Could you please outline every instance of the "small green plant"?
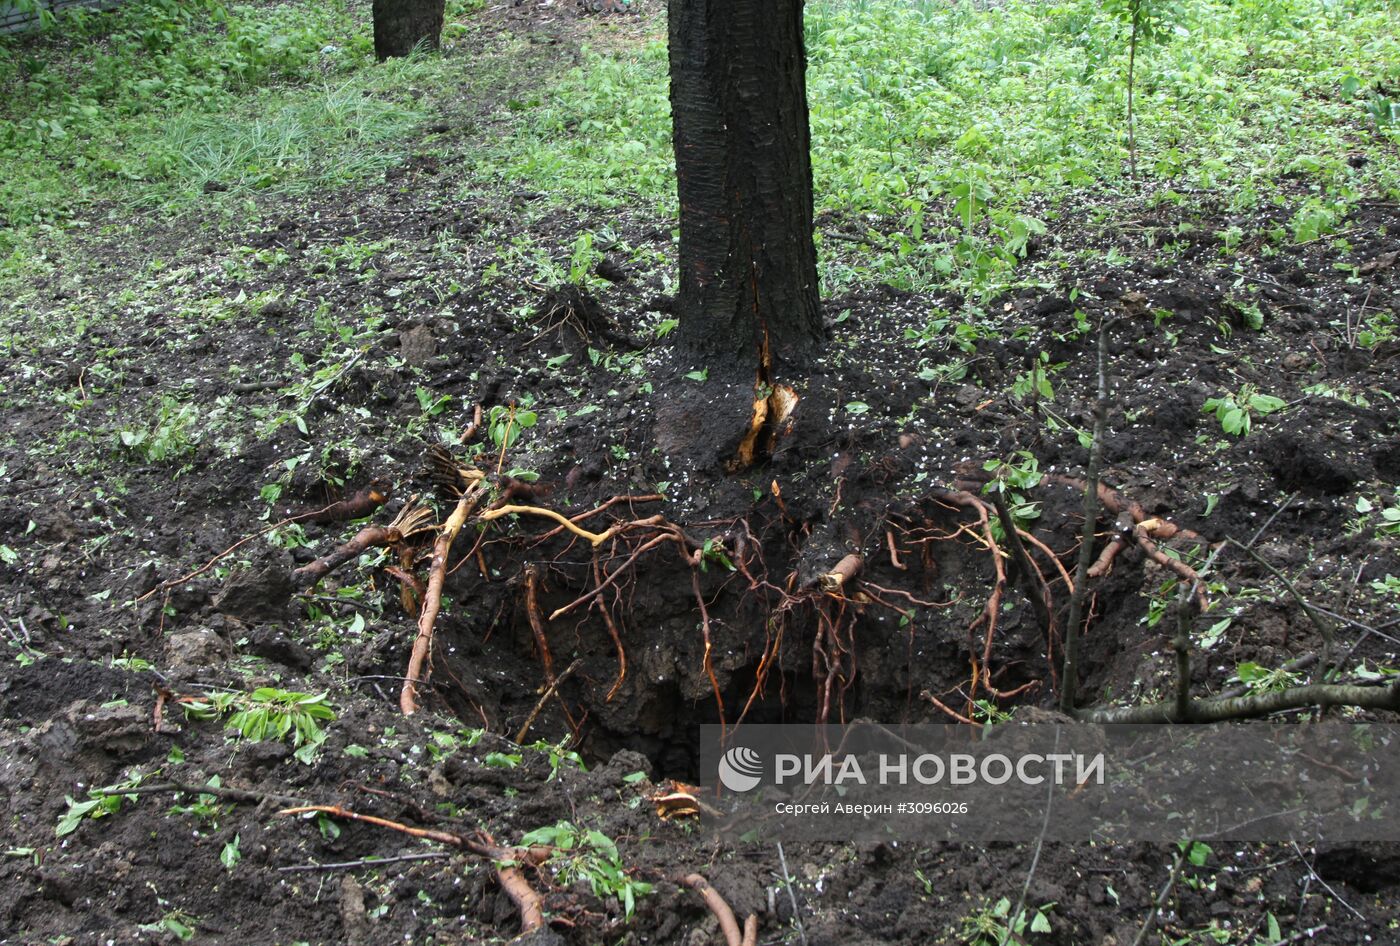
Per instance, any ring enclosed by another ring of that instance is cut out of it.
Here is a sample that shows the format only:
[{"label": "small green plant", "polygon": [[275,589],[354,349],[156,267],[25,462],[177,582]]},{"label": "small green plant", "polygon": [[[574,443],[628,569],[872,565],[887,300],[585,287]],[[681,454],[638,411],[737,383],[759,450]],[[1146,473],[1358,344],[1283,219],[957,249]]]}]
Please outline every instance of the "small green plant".
[{"label": "small green plant", "polygon": [[[1039,471],[1037,458],[1030,451],[1017,450],[1012,458],[988,460],[984,464],[984,470],[993,473],[993,479],[982,489],[985,494],[1000,493],[1005,499],[1008,510],[1019,527],[1023,527],[1041,515],[1039,503],[1031,501],[1025,494],[1040,483],[1044,475]],[[1000,521],[993,517],[992,528],[998,539],[1002,538]]]},{"label": "small green plant", "polygon": [[728,556],[722,540],[712,537],[706,539],[702,546],[701,551],[700,567],[702,571],[707,570],[708,564],[712,563],[721,566],[729,571],[735,571],[736,567]]},{"label": "small green plant", "polygon": [[568,821],[561,821],[554,825],[537,829],[526,834],[521,839],[522,846],[542,845],[554,848],[555,852],[547,862],[563,885],[582,879],[588,881],[596,897],[614,896],[623,907],[627,918],[634,914],[636,898],[651,891],[652,884],[640,881],[629,875],[622,865],[615,842],[597,830],[581,828]]},{"label": "small green plant", "polygon": [[491,441],[503,454],[516,443],[522,430],[532,428],[539,422],[536,412],[518,406],[513,402],[510,406],[497,405],[491,408],[488,414],[488,431]]},{"label": "small green plant", "polygon": [[1253,417],[1270,415],[1286,408],[1288,403],[1280,398],[1259,393],[1253,385],[1245,384],[1235,393],[1208,399],[1202,407],[1203,412],[1213,413],[1226,433],[1243,437],[1251,431]]},{"label": "small green plant", "polygon": [[335,712],[326,702],[327,693],[313,694],[263,687],[247,693],[233,692],[215,692],[205,698],[184,703],[183,707],[188,718],[200,720],[213,720],[227,716],[225,728],[252,742],[289,739],[296,748],[295,756],[308,765],[327,736],[321,724],[335,719]]},{"label": "small green plant", "polygon": [[1389,505],[1379,498],[1373,500],[1363,496],[1357,498],[1354,508],[1359,515],[1348,523],[1348,531],[1354,535],[1368,527],[1372,527],[1377,538],[1400,536],[1400,500],[1394,505]]},{"label": "small green plant", "polygon": [[562,766],[566,763],[575,767],[581,771],[587,771],[582,757],[578,752],[565,748],[573,737],[567,737],[557,743],[550,743],[544,740],[539,740],[527,747],[546,753],[549,759],[550,771],[547,781],[552,781],[556,779]]},{"label": "small green plant", "polygon": [[1053,402],[1055,396],[1053,387],[1049,379],[1051,374],[1064,368],[1064,363],[1051,364],[1049,353],[1042,350],[1028,372],[1017,376],[1012,385],[1012,396],[1022,401],[1038,398]]},{"label": "small green plant", "polygon": [[178,458],[193,452],[199,438],[196,432],[198,413],[193,405],[182,404],[168,395],[162,397],[157,417],[152,426],[144,429],[124,429],[119,432],[120,445],[148,463],[155,464]]},{"label": "small green plant", "polygon": [[55,831],[56,836],[63,837],[74,832],[85,819],[98,819],[119,812],[124,802],[134,802],[138,796],[134,794],[119,794],[123,790],[135,788],[141,784],[143,776],[137,773],[125,781],[117,784],[90,790],[87,799],[78,802],[70,796],[64,796],[69,807],[57,824]]},{"label": "small green plant", "polygon": [[1297,674],[1280,668],[1271,670],[1253,662],[1245,662],[1238,665],[1236,673],[1231,680],[1242,683],[1252,691],[1263,692],[1282,690],[1298,684],[1301,680]]},{"label": "small green plant", "polygon": [[1022,908],[1012,917],[1012,902],[1004,897],[994,903],[962,919],[963,941],[970,946],[1000,946],[1012,942],[1026,942],[1026,934],[1043,934],[1053,932],[1049,916],[1056,903],[1045,903],[1031,911]]}]

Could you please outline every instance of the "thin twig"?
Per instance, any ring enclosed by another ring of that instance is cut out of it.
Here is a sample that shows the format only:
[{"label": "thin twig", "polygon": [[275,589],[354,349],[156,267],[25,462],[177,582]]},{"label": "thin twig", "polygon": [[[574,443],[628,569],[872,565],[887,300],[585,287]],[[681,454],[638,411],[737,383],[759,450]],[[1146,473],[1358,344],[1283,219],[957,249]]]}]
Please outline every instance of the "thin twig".
[{"label": "thin twig", "polygon": [[[1009,918],[998,946],[1005,946],[1013,934],[1013,928],[1024,909],[1030,887],[1038,866],[1049,824],[1053,804],[1054,788],[1053,783],[1047,786],[1047,794],[1042,826],[1037,839],[1032,860],[1017,903]],[[1058,752],[1061,733],[1060,727],[1056,725],[1054,751]]]},{"label": "thin twig", "polygon": [[526,736],[545,704],[556,692],[559,686],[573,674],[583,663],[583,658],[577,658],[560,674],[550,681],[515,737],[514,742],[519,745],[523,745]]},{"label": "thin twig", "polygon": [[212,795],[236,801],[262,801],[267,800],[286,805],[300,805],[306,803],[304,798],[254,789],[243,789],[230,786],[196,785],[172,781],[123,789],[94,789],[88,794],[104,796],[177,793]]},{"label": "thin twig", "polygon": [[1061,676],[1060,708],[1062,712],[1073,714],[1078,681],[1078,662],[1080,627],[1088,594],[1088,573],[1093,560],[1093,543],[1100,506],[1099,481],[1108,408],[1109,404],[1106,374],[1107,332],[1111,322],[1105,321],[1100,326],[1098,346],[1097,396],[1094,409],[1094,428],[1087,470],[1084,497],[1084,522],[1065,634],[1063,665]]},{"label": "thin twig", "polygon": [[787,891],[792,910],[793,918],[802,946],[808,946],[793,885],[793,879],[790,875],[781,841],[777,841],[777,850],[783,874],[784,885]]},{"label": "thin twig", "polygon": [[1194,838],[1189,838],[1181,845],[1168,878],[1152,905],[1148,915],[1133,942],[1131,946],[1143,946],[1149,933],[1155,925],[1157,918],[1180,877],[1181,873],[1188,858],[1188,854],[1195,842]]},{"label": "thin twig", "polygon": [[278,872],[328,871],[366,867],[376,867],[401,862],[449,859],[452,855],[447,852],[424,852],[387,857],[369,858],[351,861],[319,864],[314,863],[279,867]]}]

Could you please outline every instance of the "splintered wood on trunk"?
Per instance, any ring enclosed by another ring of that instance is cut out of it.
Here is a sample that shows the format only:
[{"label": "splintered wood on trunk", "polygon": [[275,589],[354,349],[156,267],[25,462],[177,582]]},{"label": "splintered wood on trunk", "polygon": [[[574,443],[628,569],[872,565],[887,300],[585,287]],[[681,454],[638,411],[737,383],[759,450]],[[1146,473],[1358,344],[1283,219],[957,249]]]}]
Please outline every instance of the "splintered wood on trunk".
[{"label": "splintered wood on trunk", "polygon": [[378,60],[409,55],[421,44],[424,49],[435,50],[439,48],[445,13],[445,0],[373,0],[372,9],[375,53]]},{"label": "splintered wood on trunk", "polygon": [[823,339],[813,234],[813,202],[801,0],[670,0],[668,9],[672,116],[680,208],[680,289],[677,303],[681,344],[706,361],[713,374],[769,384],[778,370],[799,368]]}]

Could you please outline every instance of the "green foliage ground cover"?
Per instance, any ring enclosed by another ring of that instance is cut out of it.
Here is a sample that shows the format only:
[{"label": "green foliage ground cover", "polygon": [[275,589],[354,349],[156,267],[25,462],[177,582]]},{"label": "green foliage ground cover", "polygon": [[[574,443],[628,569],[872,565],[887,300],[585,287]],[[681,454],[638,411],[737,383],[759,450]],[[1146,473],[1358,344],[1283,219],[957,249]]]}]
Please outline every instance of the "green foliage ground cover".
[{"label": "green foliage ground cover", "polygon": [[0,39],[0,169],[0,253],[11,251],[29,235],[86,218],[102,201],[174,213],[216,195],[227,205],[254,191],[302,193],[360,179],[393,163],[406,145],[401,140],[424,116],[414,104],[414,85],[431,82],[447,68],[443,61],[422,57],[374,68],[369,26],[355,5],[346,2],[228,5],[211,0],[138,0],[107,14],[63,15],[40,34]]},{"label": "green foliage ground cover", "polygon": [[[1001,3],[870,0],[812,0],[806,11],[818,210],[868,244],[827,248],[827,288],[873,278],[916,289],[956,282],[989,291],[1005,285],[1018,259],[1066,194],[1129,192],[1126,84],[1130,15],[1145,10],[1157,28],[1139,48],[1136,75],[1138,186],[1163,201],[1221,200],[1241,210],[1277,203],[1288,208],[1294,240],[1318,238],[1338,229],[1358,196],[1400,193],[1400,10],[1386,0],[1120,0],[1009,0]],[[433,90],[452,89],[477,60],[424,58],[375,66],[364,5],[349,1],[249,5],[141,0],[114,14],[62,20],[40,38],[0,40],[0,167],[0,260],[31,236],[87,219],[104,201],[171,214],[196,203],[236,208],[248,195],[309,192],[368,177],[402,157],[408,132],[441,105]],[[662,215],[675,213],[664,30],[658,16],[647,41],[586,52],[579,67],[509,98],[493,130],[463,155],[463,198],[494,189],[529,187],[547,197],[536,206],[628,207]],[[449,35],[470,13],[467,2],[449,8]]]},{"label": "green foliage ground cover", "polygon": [[[817,210],[882,223],[862,272],[827,272],[839,282],[869,274],[916,288],[957,276],[1002,275],[1037,229],[1037,218],[1023,210],[1030,197],[1054,198],[1076,189],[1119,190],[1129,186],[1125,113],[1129,15],[1124,4],[1014,0],[1002,3],[815,0],[806,7]],[[1206,190],[1242,210],[1281,200],[1295,206],[1299,235],[1316,237],[1336,225],[1359,194],[1400,190],[1395,90],[1400,80],[1400,13],[1393,4],[1371,0],[1183,0],[1149,5],[1159,30],[1138,52],[1136,109],[1140,175],[1166,200],[1185,201]],[[555,196],[609,207],[640,202],[674,213],[664,43],[660,37],[639,50],[592,54],[552,89],[517,106],[519,134],[482,156],[481,171],[530,181]],[[1303,203],[1279,185],[1298,176],[1310,193]]]}]

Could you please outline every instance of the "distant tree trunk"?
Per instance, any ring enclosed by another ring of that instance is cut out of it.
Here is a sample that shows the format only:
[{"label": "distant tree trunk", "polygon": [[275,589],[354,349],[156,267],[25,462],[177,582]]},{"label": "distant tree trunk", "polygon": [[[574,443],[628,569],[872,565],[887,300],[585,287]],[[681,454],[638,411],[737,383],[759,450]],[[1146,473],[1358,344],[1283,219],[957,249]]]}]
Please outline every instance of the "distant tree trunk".
[{"label": "distant tree trunk", "polygon": [[439,48],[445,13],[445,0],[373,0],[372,8],[375,54],[380,61],[393,57],[408,56],[420,43],[427,49],[435,50]]},{"label": "distant tree trunk", "polygon": [[680,342],[706,360],[711,373],[770,382],[774,368],[798,369],[818,347],[823,337],[813,238],[813,199],[801,0],[669,0],[669,45],[673,131],[680,209],[680,283],[677,303]]}]

